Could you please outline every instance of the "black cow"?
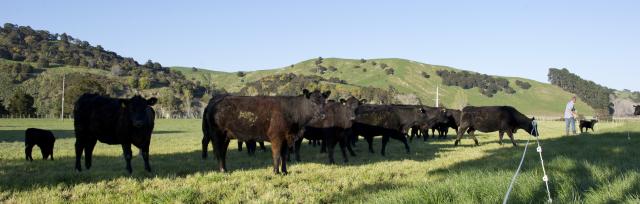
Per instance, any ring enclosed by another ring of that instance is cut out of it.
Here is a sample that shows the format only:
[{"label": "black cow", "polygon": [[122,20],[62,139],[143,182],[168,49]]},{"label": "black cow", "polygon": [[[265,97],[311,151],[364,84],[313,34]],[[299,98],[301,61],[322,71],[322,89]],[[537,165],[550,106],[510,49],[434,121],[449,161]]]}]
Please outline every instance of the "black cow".
[{"label": "black cow", "polygon": [[157,102],[156,98],[146,99],[138,95],[128,99],[111,98],[94,94],[84,94],[75,102],[74,115],[74,123],[76,138],[75,146],[76,160],[76,170],[81,171],[81,157],[84,150],[85,157],[85,165],[86,169],[90,169],[92,160],[92,153],[97,141],[112,145],[120,144],[123,150],[126,163],[126,170],[130,173],[132,172],[131,163],[132,153],[131,146],[132,144],[140,149],[144,162],[145,170],[150,172],[151,168],[149,164],[149,148],[151,136],[154,126],[155,113],[152,107]]},{"label": "black cow", "polygon": [[598,121],[599,120],[580,120],[579,123],[580,132],[583,133],[583,128],[585,133],[586,132],[590,129],[593,131],[595,130],[593,129],[595,125]]},{"label": "black cow", "polygon": [[530,134],[534,136],[538,136],[537,126],[534,122],[535,118],[529,118],[524,115],[511,106],[490,106],[480,107],[466,106],[462,111],[458,133],[454,146],[457,146],[465,132],[470,131],[469,134],[475,142],[476,146],[480,144],[474,135],[474,131],[489,132],[499,131],[499,143],[502,144],[502,139],[505,131],[510,138],[514,146],[517,146],[514,140],[513,135],[517,129],[523,129]]},{"label": "black cow", "polygon": [[[226,153],[230,139],[237,139],[243,141],[253,140],[258,141],[269,141],[272,147],[273,167],[274,173],[280,173],[280,167],[283,174],[287,174],[286,164],[289,147],[293,147],[295,141],[301,137],[303,128],[311,122],[323,119],[325,102],[330,92],[321,93],[318,91],[310,92],[306,88],[301,96],[214,96],[207,106],[203,123],[203,129],[204,137],[213,138],[214,150],[220,171],[226,171]],[[206,146],[203,139],[203,151]]]},{"label": "black cow", "polygon": [[634,110],[634,115],[640,115],[640,105],[634,105],[635,111]]},{"label": "black cow", "polygon": [[348,142],[348,137],[347,132],[352,127],[353,121],[356,117],[355,112],[361,102],[354,97],[351,97],[346,100],[342,99],[338,102],[332,101],[328,102],[325,106],[325,118],[316,122],[308,124],[305,128],[303,136],[304,137],[297,140],[295,146],[296,160],[300,162],[300,149],[303,138],[311,140],[322,140],[322,148],[327,148],[329,160],[329,163],[335,163],[333,151],[337,143],[339,143],[343,157],[344,162],[348,162],[348,158],[345,149],[348,149],[351,155],[355,157],[355,154]]},{"label": "black cow", "polygon": [[[457,135],[459,125],[460,123],[460,119],[462,112],[462,111],[454,109],[447,109],[447,113],[446,115],[448,119],[448,122],[444,123],[440,123],[436,125],[437,129],[439,133],[439,138],[442,139],[446,138],[448,134],[449,128],[451,128],[455,130]],[[435,133],[434,136],[435,138]]]},{"label": "black cow", "polygon": [[359,135],[364,137],[368,143],[370,153],[374,152],[372,147],[373,137],[382,135],[382,145],[381,154],[385,156],[385,150],[390,137],[404,142],[406,152],[410,153],[410,148],[407,141],[406,135],[411,127],[418,127],[422,130],[426,129],[439,122],[447,122],[444,109],[415,105],[361,105],[356,111],[356,119],[353,125],[351,138],[354,139]]},{"label": "black cow", "polygon": [[55,138],[52,132],[47,130],[40,129],[34,128],[28,128],[25,132],[25,150],[26,160],[33,161],[32,154],[32,150],[34,146],[38,146],[40,148],[43,160],[45,160],[50,156],[50,160],[54,160],[53,153],[54,146],[55,142]]}]

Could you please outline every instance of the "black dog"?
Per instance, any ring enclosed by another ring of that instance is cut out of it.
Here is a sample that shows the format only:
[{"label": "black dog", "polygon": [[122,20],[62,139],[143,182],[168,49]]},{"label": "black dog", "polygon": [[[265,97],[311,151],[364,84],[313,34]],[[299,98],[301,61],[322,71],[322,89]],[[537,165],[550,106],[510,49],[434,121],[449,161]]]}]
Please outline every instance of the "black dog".
[{"label": "black dog", "polygon": [[28,128],[25,132],[25,149],[26,159],[33,162],[32,154],[32,150],[33,146],[37,145],[40,149],[42,154],[43,159],[46,160],[50,156],[51,160],[54,160],[53,153],[54,145],[55,141],[55,137],[51,131],[33,128]]},{"label": "black dog", "polygon": [[593,133],[594,129],[593,128],[598,121],[596,120],[580,120],[579,123],[580,132],[583,133],[583,128],[585,129],[584,132],[587,132],[589,128],[590,129],[591,129]]}]

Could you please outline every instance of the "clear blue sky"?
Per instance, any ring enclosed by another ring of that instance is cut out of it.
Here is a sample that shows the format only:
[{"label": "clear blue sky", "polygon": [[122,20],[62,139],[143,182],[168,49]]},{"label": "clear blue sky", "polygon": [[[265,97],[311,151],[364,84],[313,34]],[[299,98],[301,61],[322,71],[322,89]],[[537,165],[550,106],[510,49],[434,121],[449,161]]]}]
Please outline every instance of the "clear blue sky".
[{"label": "clear blue sky", "polygon": [[228,71],[265,69],[281,67],[314,57],[367,58],[404,58],[427,63],[445,65],[495,75],[524,77],[546,82],[548,67],[565,67],[587,79],[618,89],[640,90],[640,1],[390,1],[384,3],[369,1],[306,1],[228,1],[232,3],[201,1],[165,1],[170,3],[155,1],[3,1],[0,23],[9,22],[60,33],[65,32],[73,36],[143,62],[149,59],[160,62],[165,66],[192,66]]}]

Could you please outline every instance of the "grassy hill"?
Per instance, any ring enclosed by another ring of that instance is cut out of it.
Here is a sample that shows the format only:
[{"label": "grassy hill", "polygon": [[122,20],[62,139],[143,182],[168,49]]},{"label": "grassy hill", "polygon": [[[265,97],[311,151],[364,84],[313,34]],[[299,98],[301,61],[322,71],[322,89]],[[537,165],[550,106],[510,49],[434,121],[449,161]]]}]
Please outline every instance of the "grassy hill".
[{"label": "grassy hill", "polygon": [[[435,105],[436,86],[440,86],[440,103],[446,107],[459,108],[469,105],[481,106],[486,105],[511,105],[525,113],[530,115],[552,117],[561,117],[566,102],[572,94],[550,84],[538,82],[533,80],[513,77],[505,77],[516,91],[516,94],[508,94],[504,92],[500,92],[492,97],[488,97],[481,94],[478,88],[464,89],[459,87],[442,85],[442,80],[435,71],[446,69],[446,70],[461,71],[452,67],[433,65],[402,59],[370,59],[363,63],[361,60],[349,59],[329,58],[322,60],[322,67],[336,67],[337,71],[327,71],[321,74],[314,71],[316,59],[306,60],[290,66],[281,68],[245,72],[244,77],[239,77],[237,73],[222,72],[199,69],[195,71],[191,68],[179,67],[170,68],[182,72],[186,78],[194,80],[233,92],[239,91],[246,83],[258,80],[264,77],[276,74],[291,73],[305,75],[317,75],[326,78],[336,77],[346,81],[350,84],[362,86],[369,86],[385,89],[392,86],[400,92],[407,94],[415,94],[424,104]],[[594,114],[593,109],[584,103],[579,101],[576,107],[580,113],[589,116]],[[533,86],[529,89],[523,89],[515,85],[516,80],[528,82]],[[380,64],[384,64],[394,69],[394,75],[388,75]],[[422,76],[422,71],[431,76],[427,78]]]}]

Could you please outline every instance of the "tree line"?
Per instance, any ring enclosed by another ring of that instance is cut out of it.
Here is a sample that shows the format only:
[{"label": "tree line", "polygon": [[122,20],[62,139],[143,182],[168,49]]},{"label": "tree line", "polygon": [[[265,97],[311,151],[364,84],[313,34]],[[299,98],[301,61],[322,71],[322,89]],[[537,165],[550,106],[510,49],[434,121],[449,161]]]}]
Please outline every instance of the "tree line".
[{"label": "tree line", "polygon": [[479,88],[480,92],[484,95],[488,97],[492,97],[499,92],[502,91],[509,94],[513,94],[517,92],[510,86],[510,83],[507,79],[499,77],[495,77],[484,74],[475,73],[471,73],[467,71],[463,71],[459,72],[447,70],[439,70],[435,73],[442,78],[442,84],[449,86],[456,86],[460,87],[464,89]]},{"label": "tree line", "polygon": [[614,90],[595,83],[595,82],[583,79],[577,75],[572,73],[566,68],[561,69],[553,68],[549,68],[548,78],[550,83],[559,87],[566,91],[576,94],[580,99],[596,110],[596,114],[602,117],[607,117],[613,113],[613,105],[610,101],[610,95],[614,93]]}]

